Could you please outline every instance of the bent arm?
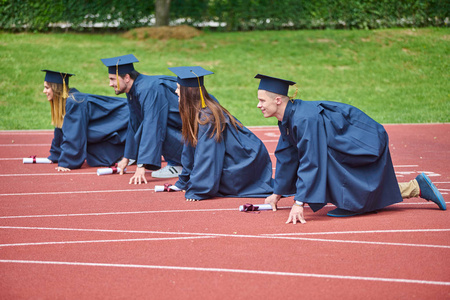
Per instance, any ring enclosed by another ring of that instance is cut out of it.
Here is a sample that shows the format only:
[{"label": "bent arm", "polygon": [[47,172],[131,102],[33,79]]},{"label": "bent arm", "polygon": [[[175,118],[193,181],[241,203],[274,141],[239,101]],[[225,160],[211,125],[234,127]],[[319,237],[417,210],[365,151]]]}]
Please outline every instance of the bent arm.
[{"label": "bent arm", "polygon": [[185,197],[188,199],[194,199],[201,200],[213,197],[217,194],[219,190],[225,154],[225,148],[224,139],[221,139],[221,141],[217,142],[214,137],[210,138],[211,126],[210,124],[206,125],[201,125],[199,129],[198,143],[193,154],[193,166],[190,174]]},{"label": "bent arm", "polygon": [[73,169],[80,168],[86,159],[87,143],[87,138],[88,116],[87,107],[85,101],[80,101],[80,103],[74,101],[68,97],[66,105],[66,112],[62,129],[63,135],[63,139],[61,145],[61,155],[57,165],[64,168]]}]

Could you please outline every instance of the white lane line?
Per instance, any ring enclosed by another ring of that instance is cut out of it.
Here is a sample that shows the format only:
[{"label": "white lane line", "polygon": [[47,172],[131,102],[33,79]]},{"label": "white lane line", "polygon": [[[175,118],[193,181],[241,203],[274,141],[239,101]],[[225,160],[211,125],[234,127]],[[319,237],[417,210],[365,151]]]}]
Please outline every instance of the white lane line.
[{"label": "white lane line", "polygon": [[[32,176],[45,176],[66,175],[97,175],[96,170],[95,171],[89,172],[76,172],[78,171],[60,172],[56,171],[53,173],[26,173],[20,174],[22,173],[12,174],[0,174],[0,177],[11,177]],[[131,171],[130,172],[126,172],[123,174],[132,174],[135,172]],[[149,174],[153,172],[153,171],[146,170],[145,172]],[[105,168],[109,168],[107,167],[99,167],[99,169]]]},{"label": "white lane line", "polygon": [[93,229],[71,228],[59,228],[37,227],[11,226],[0,226],[0,229],[8,229],[31,230],[38,230],[61,231],[65,231],[86,232],[90,232],[113,233],[133,233],[152,234],[156,234],[179,235],[184,235],[205,236],[220,236],[217,234],[195,233],[187,232],[164,232],[160,231],[138,230],[125,230],[103,229]]},{"label": "white lane line", "polygon": [[244,238],[269,239],[292,240],[311,241],[315,242],[338,243],[364,244],[369,245],[403,246],[410,247],[440,248],[450,249],[450,246],[442,245],[417,244],[403,243],[379,242],[348,240],[336,240],[312,238],[278,236],[256,235],[221,234],[209,233],[178,232],[150,231],[140,231],[118,230],[87,229],[63,228],[53,228],[31,227],[0,226],[0,229],[44,230],[61,231],[71,231],[94,232],[112,232],[117,233],[121,232],[132,233],[147,233],[156,234],[179,235],[209,236],[221,237]]},{"label": "white lane line", "polygon": [[357,231],[348,231],[320,232],[306,232],[289,233],[269,234],[265,234],[263,235],[272,236],[287,236],[320,235],[327,235],[350,234],[354,234],[381,233],[405,233],[438,232],[446,232],[450,231],[450,229],[403,229],[399,230],[379,230]]},{"label": "white lane line", "polygon": [[[222,209],[218,208],[213,209],[199,209],[177,210],[170,210],[148,211],[139,211],[117,212],[112,212],[82,213],[78,214],[70,213],[62,214],[40,215],[33,215],[11,216],[0,216],[0,219],[8,219],[31,218],[37,218],[60,217],[67,217],[90,216],[115,215],[138,214],[144,214],[167,213],[175,213],[198,212],[204,212],[227,211],[238,211],[238,208],[224,208]],[[391,206],[410,205],[428,205],[433,206],[437,204],[430,202],[423,202],[419,203],[398,203]],[[290,206],[279,206],[277,210],[289,209],[292,207]],[[336,207],[332,204],[328,204],[324,207]],[[310,207],[306,206],[305,209],[310,209]],[[445,202],[449,204],[450,202]]]},{"label": "white lane line", "polygon": [[18,160],[22,161],[24,159],[22,158],[0,158],[0,161],[7,161]]},{"label": "white lane line", "polygon": [[100,263],[71,262],[55,261],[43,261],[21,260],[0,260],[1,263],[33,264],[46,265],[78,266],[123,268],[146,269],[168,270],[185,271],[211,272],[226,273],[251,274],[256,275],[282,276],[297,277],[305,277],[320,278],[344,280],[353,280],[372,281],[394,283],[419,284],[434,285],[440,285],[449,286],[450,282],[440,281],[419,280],[398,278],[369,277],[359,276],[338,275],[328,274],[306,273],[270,271],[258,270],[236,269],[217,268],[195,267],[170,266],[152,265],[124,264]]},{"label": "white lane line", "polygon": [[150,191],[154,191],[154,189],[136,189],[116,190],[102,190],[82,191],[77,191],[57,192],[47,192],[27,193],[18,193],[0,194],[0,196],[28,196],[33,195],[31,196],[40,195],[53,195],[74,194],[78,194],[99,193],[106,193],[127,192],[135,192]]},{"label": "white lane line", "polygon": [[0,247],[4,247],[27,246],[51,245],[81,244],[96,243],[128,242],[133,242],[150,241],[183,240],[201,239],[212,238],[216,238],[216,236],[192,236],[188,237],[182,237],[160,238],[150,238],[130,239],[126,239],[104,240],[96,240],[74,241],[52,242],[43,242],[27,243],[5,244],[0,244]]},{"label": "white lane line", "polygon": [[77,172],[57,172],[53,173],[45,173],[25,174],[0,174],[0,177],[14,177],[33,176],[58,176],[77,175],[97,175],[96,172],[85,172],[81,173]]},{"label": "white lane line", "polygon": [[[93,216],[116,215],[139,214],[167,213],[175,213],[198,212],[205,212],[228,211],[238,211],[238,208],[225,208],[221,209],[207,209],[185,210],[172,210],[150,211],[145,211],[123,212],[118,212],[96,213],[70,214],[66,214],[44,215],[39,215],[17,216],[1,216],[0,219],[7,219],[30,218],[36,218],[59,217],[68,217],[89,216]],[[289,206],[284,208],[290,208]]]},{"label": "white lane line", "polygon": [[[66,172],[44,173],[26,173],[4,174],[0,174],[0,177],[4,177],[27,176],[43,176],[66,175],[91,175],[95,174],[96,176],[96,172],[92,171],[94,172],[86,172],[82,173],[76,172]],[[22,161],[22,158],[0,158],[0,161],[9,161],[14,160],[14,161],[18,160]],[[442,175],[432,172],[425,172],[428,176],[435,177],[440,176]],[[423,172],[421,171],[412,171],[410,172],[403,172],[403,173],[414,174],[420,174]],[[441,182],[433,181],[434,184],[446,184],[450,183],[450,182],[445,182],[447,181]],[[403,177],[402,172],[396,172],[396,176],[401,177]],[[151,173],[154,171],[151,171],[147,170],[146,173]],[[271,169],[276,170],[276,166]],[[108,168],[106,167],[98,167],[101,168]],[[126,174],[131,174],[131,172],[130,172]],[[396,165],[395,168],[397,167]]]}]

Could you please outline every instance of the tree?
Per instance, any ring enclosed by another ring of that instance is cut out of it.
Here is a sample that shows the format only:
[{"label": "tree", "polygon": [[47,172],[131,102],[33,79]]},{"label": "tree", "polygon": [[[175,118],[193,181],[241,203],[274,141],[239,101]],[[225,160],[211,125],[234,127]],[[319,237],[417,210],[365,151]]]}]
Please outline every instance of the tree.
[{"label": "tree", "polygon": [[171,0],[155,0],[155,27],[164,26],[168,26],[169,24],[169,20],[170,4]]}]

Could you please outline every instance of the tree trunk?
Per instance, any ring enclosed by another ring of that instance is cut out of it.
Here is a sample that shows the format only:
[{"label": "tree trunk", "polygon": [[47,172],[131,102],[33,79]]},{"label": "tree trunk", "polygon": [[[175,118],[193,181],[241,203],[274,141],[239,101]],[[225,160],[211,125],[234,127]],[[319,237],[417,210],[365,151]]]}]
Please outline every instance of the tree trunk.
[{"label": "tree trunk", "polygon": [[169,24],[169,20],[170,4],[171,0],[155,0],[155,27],[164,26],[168,26]]}]

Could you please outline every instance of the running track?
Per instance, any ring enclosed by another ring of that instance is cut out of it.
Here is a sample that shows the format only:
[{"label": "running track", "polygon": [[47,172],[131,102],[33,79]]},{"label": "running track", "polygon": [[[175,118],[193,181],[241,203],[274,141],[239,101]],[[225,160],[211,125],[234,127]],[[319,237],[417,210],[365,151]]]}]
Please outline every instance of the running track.
[{"label": "running track", "polygon": [[[129,185],[128,181],[135,167],[130,167],[126,175],[96,176],[96,169],[88,166],[66,173],[56,173],[54,165],[23,165],[21,159],[32,155],[47,157],[53,131],[0,131],[0,299],[266,299],[450,299],[450,220],[448,211],[440,211],[435,204],[416,198],[389,207],[377,213],[350,218],[329,218],[325,213],[334,208],[331,204],[315,214],[305,208],[306,224],[285,224],[292,200],[286,198],[279,203],[282,209],[277,212],[243,213],[237,211],[238,206],[250,202],[254,204],[262,203],[264,199],[215,199],[198,202],[185,202],[182,192],[154,193],[154,186],[175,180],[151,180],[147,185]],[[426,124],[422,125],[385,125],[390,137],[390,147],[399,182],[410,180],[424,170],[435,183],[449,206],[450,176],[450,124]],[[278,136],[277,127],[252,127],[252,131],[262,139],[273,157]]]}]

